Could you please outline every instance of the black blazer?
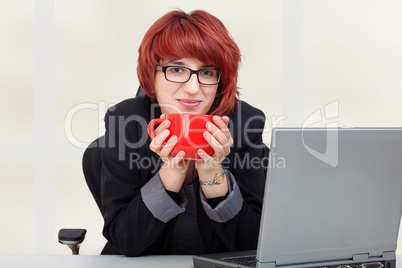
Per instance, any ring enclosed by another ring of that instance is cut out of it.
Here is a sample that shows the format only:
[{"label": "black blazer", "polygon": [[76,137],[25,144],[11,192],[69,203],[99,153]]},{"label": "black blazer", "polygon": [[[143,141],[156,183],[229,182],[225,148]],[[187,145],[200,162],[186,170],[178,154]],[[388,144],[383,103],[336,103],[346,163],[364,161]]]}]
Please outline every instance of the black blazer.
[{"label": "black blazer", "polygon": [[[105,117],[106,132],[105,137],[105,145],[101,153],[102,164],[101,181],[102,212],[104,219],[104,225],[103,234],[108,242],[101,254],[123,254],[127,256],[135,256],[153,254],[164,254],[172,230],[176,222],[177,216],[165,224],[154,217],[143,202],[140,190],[153,176],[159,169],[161,164],[160,157],[149,149],[150,139],[147,133],[147,124],[154,118],[159,117],[161,113],[159,107],[151,102],[147,96],[141,96],[133,99],[128,99],[110,108]],[[231,151],[223,163],[223,167],[232,173],[240,189],[243,199],[242,208],[234,218],[224,223],[219,223],[210,219],[203,209],[199,196],[197,195],[197,212],[198,224],[205,247],[209,253],[256,249],[258,238],[269,150],[262,140],[265,118],[263,112],[241,101],[230,117],[229,125],[234,141]],[[143,168],[138,168],[133,162],[133,156],[144,159]],[[195,193],[198,193],[199,184],[194,183]]]}]

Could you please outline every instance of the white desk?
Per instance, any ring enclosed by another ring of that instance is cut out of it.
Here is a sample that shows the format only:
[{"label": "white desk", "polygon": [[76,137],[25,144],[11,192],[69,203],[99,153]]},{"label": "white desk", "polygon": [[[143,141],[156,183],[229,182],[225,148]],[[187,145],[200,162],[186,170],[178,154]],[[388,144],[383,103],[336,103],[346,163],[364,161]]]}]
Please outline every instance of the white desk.
[{"label": "white desk", "polygon": [[[3,268],[138,268],[192,268],[193,266],[192,256],[148,256],[131,258],[122,256],[111,256],[89,255],[80,255],[76,256],[70,255],[0,255],[0,267]],[[402,254],[397,257],[397,268],[402,268]]]},{"label": "white desk", "polygon": [[130,258],[122,256],[111,256],[89,255],[80,255],[76,256],[70,255],[0,255],[0,267],[3,268],[138,268],[191,268],[193,263],[192,256],[149,256]]}]

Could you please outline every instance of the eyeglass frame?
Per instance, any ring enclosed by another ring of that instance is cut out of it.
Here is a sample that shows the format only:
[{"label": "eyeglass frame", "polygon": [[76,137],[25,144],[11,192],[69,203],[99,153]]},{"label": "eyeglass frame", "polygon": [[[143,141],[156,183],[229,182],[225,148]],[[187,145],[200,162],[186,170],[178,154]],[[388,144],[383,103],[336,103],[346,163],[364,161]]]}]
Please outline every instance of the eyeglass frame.
[{"label": "eyeglass frame", "polygon": [[[190,80],[192,75],[195,74],[197,75],[197,79],[200,84],[209,86],[210,85],[214,85],[219,84],[221,77],[221,73],[218,69],[204,68],[205,69],[194,70],[187,67],[182,66],[178,66],[170,65],[164,66],[156,65],[156,66],[155,70],[160,71],[162,71],[164,74],[165,79],[170,82],[177,83],[186,83]],[[168,79],[167,80],[166,72],[167,68],[171,68],[169,67],[183,68],[188,69],[190,72],[190,74],[187,80],[182,82],[173,81]],[[206,84],[201,82],[199,78],[199,72],[204,71],[206,70],[215,70],[217,71],[219,75],[216,83],[210,84]]]}]

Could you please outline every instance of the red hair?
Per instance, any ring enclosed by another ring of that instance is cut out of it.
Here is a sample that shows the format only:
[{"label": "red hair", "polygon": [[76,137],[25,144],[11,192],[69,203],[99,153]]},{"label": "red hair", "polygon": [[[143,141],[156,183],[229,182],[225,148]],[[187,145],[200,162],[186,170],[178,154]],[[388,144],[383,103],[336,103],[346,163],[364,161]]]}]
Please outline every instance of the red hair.
[{"label": "red hair", "polygon": [[147,95],[155,102],[156,98],[154,87],[155,79],[155,67],[159,64],[160,60],[175,60],[183,58],[195,58],[204,63],[211,64],[221,72],[221,78],[213,105],[208,113],[222,115],[229,115],[237,105],[239,93],[237,85],[238,70],[241,56],[240,51],[238,47],[221,21],[217,18],[205,11],[201,10],[196,10],[189,13],[179,10],[175,10],[166,14],[155,22],[146,33],[139,48],[139,52],[137,72],[140,84]]}]

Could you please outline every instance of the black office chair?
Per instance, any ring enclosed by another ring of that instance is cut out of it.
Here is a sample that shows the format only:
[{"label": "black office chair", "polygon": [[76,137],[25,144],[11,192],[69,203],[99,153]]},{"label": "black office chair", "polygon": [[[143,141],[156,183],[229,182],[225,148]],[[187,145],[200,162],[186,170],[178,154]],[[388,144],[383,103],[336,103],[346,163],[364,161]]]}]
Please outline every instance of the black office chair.
[{"label": "black office chair", "polygon": [[[101,149],[104,144],[104,136],[101,136],[92,142],[86,149],[83,155],[82,162],[82,166],[85,179],[89,189],[94,199],[100,211],[102,206],[101,195],[101,169],[102,165],[101,158]],[[58,239],[60,243],[68,246],[72,251],[72,255],[79,255],[79,250],[80,244],[84,241],[87,230],[85,229],[68,229],[64,228],[59,230]],[[136,96],[140,96],[145,95],[145,93],[140,86],[137,91]]]},{"label": "black office chair", "polygon": [[[91,193],[92,194],[99,209],[101,209],[101,200],[100,196],[101,188],[101,154],[101,145],[105,137],[101,136],[90,144],[86,149],[83,155],[82,164],[83,171],[86,182]],[[60,229],[58,234],[58,238],[60,243],[68,246],[72,251],[72,255],[79,255],[79,250],[80,244],[84,241],[87,230],[85,229]]]}]

